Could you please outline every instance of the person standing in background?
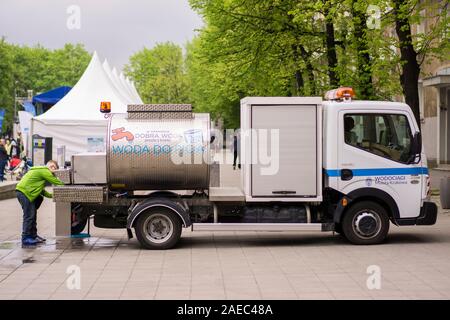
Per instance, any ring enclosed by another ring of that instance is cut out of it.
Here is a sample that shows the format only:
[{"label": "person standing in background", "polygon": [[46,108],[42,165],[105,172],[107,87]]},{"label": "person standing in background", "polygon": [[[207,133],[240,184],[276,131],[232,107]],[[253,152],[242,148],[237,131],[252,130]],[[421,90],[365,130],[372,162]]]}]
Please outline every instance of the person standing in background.
[{"label": "person standing in background", "polygon": [[19,146],[15,139],[12,139],[11,142],[11,149],[9,154],[8,154],[10,158],[15,157],[15,156],[20,157],[20,151]]},{"label": "person standing in background", "polygon": [[18,132],[17,137],[17,145],[20,159],[21,158],[24,156],[24,146],[21,132]]},{"label": "person standing in background", "polygon": [[[236,170],[236,164],[238,164],[238,168],[241,169],[240,158],[240,133],[238,129],[235,129],[235,133],[233,137],[233,170]],[[236,160],[239,158],[239,161]]]},{"label": "person standing in background", "polygon": [[4,180],[4,174],[5,168],[7,164],[9,157],[5,147],[6,142],[4,139],[0,139],[0,182],[3,182]]},{"label": "person standing in background", "polygon": [[8,155],[9,156],[11,152],[11,141],[8,139],[6,139],[5,148]]},{"label": "person standing in background", "polygon": [[24,147],[20,138],[18,138],[17,141],[18,146],[19,158],[23,158],[24,156]]}]

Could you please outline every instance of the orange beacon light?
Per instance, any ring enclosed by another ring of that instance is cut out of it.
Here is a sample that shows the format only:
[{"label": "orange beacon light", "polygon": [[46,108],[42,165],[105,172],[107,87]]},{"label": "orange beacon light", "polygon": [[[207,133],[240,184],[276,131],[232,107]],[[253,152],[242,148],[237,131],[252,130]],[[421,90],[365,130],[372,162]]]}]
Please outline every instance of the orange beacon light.
[{"label": "orange beacon light", "polygon": [[100,111],[102,113],[111,113],[111,102],[101,102]]},{"label": "orange beacon light", "polygon": [[355,94],[353,88],[349,87],[340,87],[340,88],[328,91],[325,95],[325,99],[328,100],[348,101],[355,97]]}]

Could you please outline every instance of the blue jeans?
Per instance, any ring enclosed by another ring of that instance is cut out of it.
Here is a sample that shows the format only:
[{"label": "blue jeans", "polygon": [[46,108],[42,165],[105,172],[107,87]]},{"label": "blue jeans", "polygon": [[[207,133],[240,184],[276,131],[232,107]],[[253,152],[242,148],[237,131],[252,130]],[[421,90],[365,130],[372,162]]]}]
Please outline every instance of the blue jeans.
[{"label": "blue jeans", "polygon": [[7,164],[7,160],[0,160],[0,181],[1,183],[4,179],[4,174],[5,168]]},{"label": "blue jeans", "polygon": [[39,196],[36,200],[32,202],[20,191],[16,191],[17,198],[22,207],[23,213],[23,221],[22,236],[22,240],[26,238],[36,238],[37,234],[37,211],[42,203],[44,197]]}]

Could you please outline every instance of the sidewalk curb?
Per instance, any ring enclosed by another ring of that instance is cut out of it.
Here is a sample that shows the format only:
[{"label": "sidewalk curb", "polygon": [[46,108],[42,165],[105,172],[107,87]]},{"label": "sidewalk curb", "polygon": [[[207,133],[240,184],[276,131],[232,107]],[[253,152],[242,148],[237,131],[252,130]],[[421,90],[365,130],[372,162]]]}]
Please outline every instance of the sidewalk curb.
[{"label": "sidewalk curb", "polygon": [[15,189],[18,182],[9,182],[11,183],[1,184],[0,185],[0,200],[5,200],[15,198]]}]

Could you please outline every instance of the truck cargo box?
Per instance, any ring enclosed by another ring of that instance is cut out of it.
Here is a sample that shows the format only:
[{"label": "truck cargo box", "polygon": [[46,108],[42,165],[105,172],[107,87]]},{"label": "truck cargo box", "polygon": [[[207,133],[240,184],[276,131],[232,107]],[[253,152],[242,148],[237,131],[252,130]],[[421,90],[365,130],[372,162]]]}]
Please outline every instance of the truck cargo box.
[{"label": "truck cargo box", "polygon": [[241,148],[244,192],[247,201],[322,201],[322,141],[321,114],[322,102],[321,98],[310,97],[306,98],[247,98],[242,101],[241,108]]}]

